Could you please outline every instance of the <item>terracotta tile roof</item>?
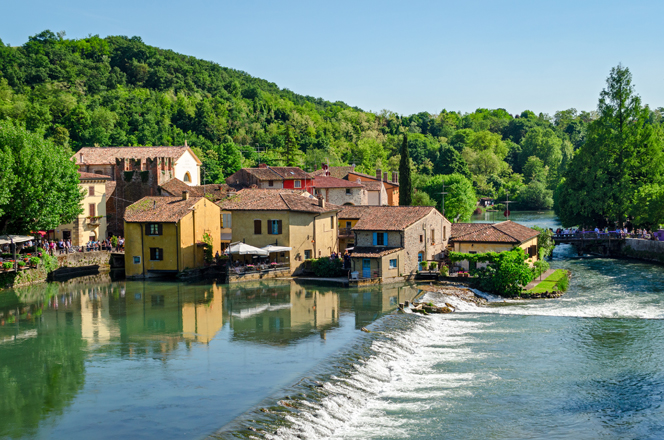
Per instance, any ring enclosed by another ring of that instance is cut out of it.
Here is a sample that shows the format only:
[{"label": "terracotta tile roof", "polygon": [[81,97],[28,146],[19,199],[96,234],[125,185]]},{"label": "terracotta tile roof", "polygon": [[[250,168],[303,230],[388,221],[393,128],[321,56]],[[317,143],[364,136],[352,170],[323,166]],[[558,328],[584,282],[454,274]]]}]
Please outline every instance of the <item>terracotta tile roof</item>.
[{"label": "terracotta tile roof", "polygon": [[246,168],[241,170],[256,177],[257,179],[262,180],[275,180],[279,181],[284,179],[276,171],[272,170],[269,166],[268,168]]},{"label": "terracotta tile roof", "polygon": [[361,188],[365,186],[359,183],[341,179],[333,177],[321,176],[317,176],[314,180],[313,186],[316,188]]},{"label": "terracotta tile roof", "polygon": [[364,205],[357,206],[342,206],[341,210],[338,214],[338,219],[360,219],[365,211],[372,208],[372,206]]},{"label": "terracotta tile roof", "polygon": [[107,198],[111,196],[115,193],[116,186],[116,182],[114,181],[107,181],[105,185],[105,191]]},{"label": "terracotta tile roof", "polygon": [[244,189],[216,203],[224,210],[253,211],[253,210],[268,211],[289,211],[319,213],[337,211],[340,207],[328,203],[325,208],[319,207],[317,199],[311,197],[305,191],[299,190],[267,189]]},{"label": "terracotta tile roof", "polygon": [[404,249],[402,248],[389,248],[367,247],[356,247],[352,250],[351,257],[356,258],[376,258],[391,254]]},{"label": "terracotta tile roof", "polygon": [[269,166],[265,168],[244,168],[243,171],[254,176],[260,180],[299,180],[310,179],[313,177],[298,167],[271,167]]},{"label": "terracotta tile roof", "polygon": [[381,182],[379,181],[362,181],[362,185],[366,188],[367,191],[381,191],[382,187],[383,187]]},{"label": "terracotta tile roof", "polygon": [[[117,158],[143,159],[161,157],[169,157],[177,160],[181,157],[188,151],[200,162],[191,150],[186,146],[160,146],[156,147],[84,147],[72,156],[77,164],[106,164],[115,165]],[[81,162],[81,154],[83,154],[83,162]]]},{"label": "terracotta tile roof", "polygon": [[452,225],[450,241],[455,242],[476,242],[507,243],[518,244],[526,241],[538,236],[539,232],[522,225],[509,221],[505,221],[497,224],[481,223],[456,223]]},{"label": "terracotta tile roof", "polygon": [[[349,181],[350,180],[355,180],[352,175],[363,176],[361,177],[372,179],[377,182],[379,182],[383,180],[381,179],[377,179],[375,175],[371,175],[354,171],[350,171],[347,177]],[[384,181],[385,184],[391,184],[389,185],[399,186],[399,183],[390,181],[388,180],[389,181]],[[391,173],[389,171],[387,176],[391,177]]]},{"label": "terracotta tile roof", "polygon": [[110,177],[105,175],[98,174],[79,171],[78,170],[79,180],[110,180]]},{"label": "terracotta tile roof", "polygon": [[179,197],[158,197],[151,196],[145,197],[126,208],[124,218],[128,222],[158,222],[175,223],[190,212],[192,207],[202,199],[201,197],[189,197],[186,201]]},{"label": "terracotta tile roof", "polygon": [[353,230],[384,231],[400,231],[405,229],[412,224],[434,211],[435,207],[425,206],[367,206],[364,210],[361,217],[353,228]]},{"label": "terracotta tile roof", "polygon": [[227,184],[211,184],[195,186],[191,186],[177,178],[173,178],[159,187],[169,195],[176,197],[180,197],[183,191],[189,191],[190,196],[199,197],[203,197],[207,195],[218,201],[227,195],[226,194],[232,189]]},{"label": "terracotta tile roof", "polygon": [[[351,165],[352,166],[335,166],[329,167],[330,177],[334,177],[340,179],[345,179],[349,173],[353,171],[355,167]],[[319,169],[310,174],[314,176],[325,176],[325,170]]]}]

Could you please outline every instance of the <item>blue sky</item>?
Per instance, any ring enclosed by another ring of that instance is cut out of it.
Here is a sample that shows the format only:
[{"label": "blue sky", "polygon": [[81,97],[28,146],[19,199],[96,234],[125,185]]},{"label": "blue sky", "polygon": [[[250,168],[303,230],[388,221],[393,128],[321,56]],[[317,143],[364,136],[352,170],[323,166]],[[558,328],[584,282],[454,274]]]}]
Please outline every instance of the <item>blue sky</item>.
[{"label": "blue sky", "polygon": [[90,34],[140,36],[148,44],[209,60],[270,81],[301,94],[342,101],[372,112],[388,109],[404,115],[424,111],[436,113],[443,109],[471,112],[477,108],[504,108],[515,114],[525,109],[552,114],[563,109],[593,110],[611,68],[620,62],[631,69],[637,93],[652,107],[664,106],[664,89],[661,85],[664,60],[660,32],[664,2],[572,1],[348,1],[175,1],[116,0],[112,2],[23,0],[4,4],[0,39],[12,45],[24,44],[28,37],[44,30],[66,31],[68,38],[81,38]]}]

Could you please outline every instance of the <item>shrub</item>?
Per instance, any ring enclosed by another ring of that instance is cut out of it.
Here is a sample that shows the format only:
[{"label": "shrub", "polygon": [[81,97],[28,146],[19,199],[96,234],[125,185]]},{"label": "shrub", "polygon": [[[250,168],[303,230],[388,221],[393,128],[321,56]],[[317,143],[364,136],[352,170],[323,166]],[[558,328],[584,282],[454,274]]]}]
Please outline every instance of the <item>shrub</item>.
[{"label": "shrub", "polygon": [[51,256],[47,254],[43,254],[42,258],[41,259],[45,269],[47,273],[49,273],[55,270],[58,266],[58,262],[56,257]]},{"label": "shrub", "polygon": [[204,244],[205,242],[204,252],[204,256],[206,263],[212,263],[213,259],[213,247],[212,238],[208,233],[204,233],[203,238]]},{"label": "shrub", "polygon": [[555,287],[555,290],[559,291],[564,292],[568,289],[569,281],[568,274],[566,273],[557,283]]},{"label": "shrub", "polygon": [[316,276],[321,277],[335,277],[342,276],[344,273],[342,267],[342,259],[332,259],[325,257],[317,259],[313,259],[311,265],[313,271]]},{"label": "shrub", "polygon": [[30,259],[30,263],[34,266],[36,266],[40,264],[41,263],[41,259],[37,257],[33,257],[31,258]]},{"label": "shrub", "polygon": [[449,270],[447,266],[442,266],[440,270],[440,274],[444,277],[450,276],[449,275]]},{"label": "shrub", "polygon": [[430,262],[429,265],[429,270],[435,270],[437,268],[438,264],[437,262]]},{"label": "shrub", "polygon": [[23,267],[27,264],[23,261],[19,261],[17,262],[18,266],[19,267]]},{"label": "shrub", "polygon": [[112,236],[110,242],[111,240],[111,244],[114,248],[117,247],[118,243],[118,237],[116,236]]},{"label": "shrub", "polygon": [[3,262],[2,264],[2,268],[5,269],[11,269],[13,267],[13,263],[9,262]]}]

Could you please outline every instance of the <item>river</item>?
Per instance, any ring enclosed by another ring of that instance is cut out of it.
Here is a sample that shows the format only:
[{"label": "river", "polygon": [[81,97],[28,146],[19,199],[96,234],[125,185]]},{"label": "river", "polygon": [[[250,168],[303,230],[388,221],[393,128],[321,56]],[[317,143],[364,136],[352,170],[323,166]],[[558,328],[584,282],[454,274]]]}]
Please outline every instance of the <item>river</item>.
[{"label": "river", "polygon": [[[570,246],[557,246],[551,265],[572,270],[569,292],[560,299],[524,301],[496,301],[483,308],[429,292],[424,299],[438,303],[451,302],[459,308],[455,314],[425,316],[393,313],[397,303],[413,297],[418,291],[410,286],[387,286],[365,290],[339,289],[282,282],[237,286],[97,280],[39,287],[0,294],[0,436],[7,438],[199,438],[418,439],[447,438],[532,439],[661,438],[664,431],[664,307],[664,278],[660,266],[624,260],[578,258]],[[529,225],[558,226],[552,213],[513,213],[510,219]]]}]

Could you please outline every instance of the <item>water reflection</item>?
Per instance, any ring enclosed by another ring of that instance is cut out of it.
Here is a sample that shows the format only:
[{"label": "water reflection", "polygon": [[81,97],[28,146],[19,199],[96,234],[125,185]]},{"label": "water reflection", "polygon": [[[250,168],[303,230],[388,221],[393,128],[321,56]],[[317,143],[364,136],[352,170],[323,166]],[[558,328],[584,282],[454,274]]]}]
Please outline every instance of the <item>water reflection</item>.
[{"label": "water reflection", "polygon": [[[122,426],[130,436],[167,438],[207,434],[251,407],[276,389],[309,369],[356,337],[360,328],[396,308],[397,304],[416,295],[417,289],[401,286],[355,290],[299,285],[293,281],[259,282],[239,286],[132,281],[115,282],[97,277],[60,284],[49,284],[0,293],[0,436],[15,438],[56,435],[69,438],[91,436],[101,438],[118,436],[117,426]],[[159,364],[175,368],[180,379],[176,382],[160,368]],[[157,422],[164,428],[152,433],[144,428]]]}]

